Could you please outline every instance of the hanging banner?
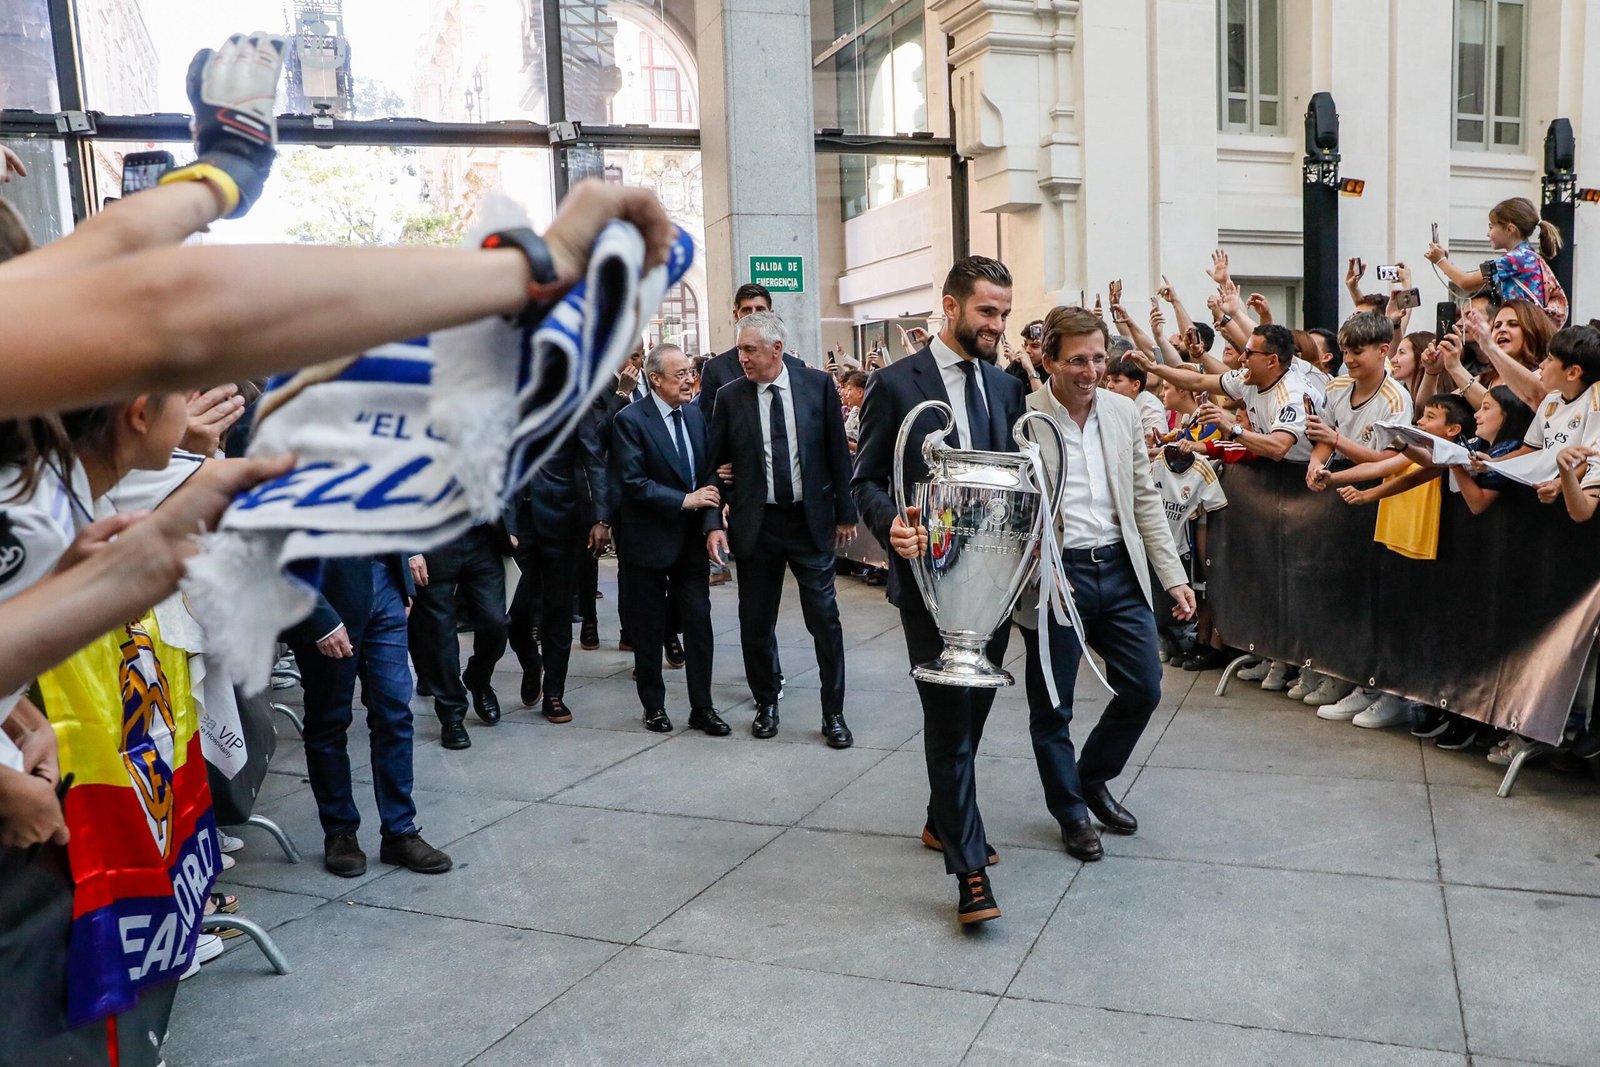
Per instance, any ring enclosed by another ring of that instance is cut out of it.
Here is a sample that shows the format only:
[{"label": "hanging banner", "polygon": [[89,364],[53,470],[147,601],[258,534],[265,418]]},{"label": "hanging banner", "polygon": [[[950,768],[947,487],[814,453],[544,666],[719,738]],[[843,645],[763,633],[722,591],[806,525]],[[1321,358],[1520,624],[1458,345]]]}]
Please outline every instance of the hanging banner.
[{"label": "hanging banner", "polygon": [[1443,492],[1436,560],[1410,560],[1372,541],[1377,507],[1345,505],[1334,492],[1311,493],[1304,485],[1305,467],[1283,463],[1242,463],[1227,466],[1223,479],[1230,506],[1208,519],[1209,594],[1219,629],[1229,644],[1433,705],[1543,742],[1558,743],[1600,626],[1600,526],[1574,524],[1560,504],[1541,505],[1532,490],[1513,485],[1482,515],[1472,515],[1457,493]]}]

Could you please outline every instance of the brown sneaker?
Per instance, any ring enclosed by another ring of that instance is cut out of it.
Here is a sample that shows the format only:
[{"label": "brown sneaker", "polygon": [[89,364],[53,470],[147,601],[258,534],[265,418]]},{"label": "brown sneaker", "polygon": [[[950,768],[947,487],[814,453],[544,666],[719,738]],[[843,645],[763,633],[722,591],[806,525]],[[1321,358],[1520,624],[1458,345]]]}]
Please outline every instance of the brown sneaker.
[{"label": "brown sneaker", "polygon": [[325,867],[329,872],[341,877],[353,878],[365,874],[367,869],[367,857],[359,845],[356,833],[351,832],[329,834],[325,839]]},{"label": "brown sneaker", "polygon": [[960,892],[957,916],[962,925],[989,921],[1000,917],[1001,912],[993,896],[985,870],[957,875]]},{"label": "brown sneaker", "polygon": [[404,867],[419,873],[435,874],[449,871],[454,864],[446,853],[427,844],[416,831],[408,834],[384,838],[380,848],[380,860],[387,864]]}]

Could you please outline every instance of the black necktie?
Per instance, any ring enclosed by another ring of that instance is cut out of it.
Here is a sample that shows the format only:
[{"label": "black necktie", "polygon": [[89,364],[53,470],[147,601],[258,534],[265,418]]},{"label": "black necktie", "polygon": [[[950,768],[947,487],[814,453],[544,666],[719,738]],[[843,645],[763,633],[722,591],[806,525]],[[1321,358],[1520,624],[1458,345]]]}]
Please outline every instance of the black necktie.
[{"label": "black necktie", "polygon": [[680,469],[684,476],[685,482],[691,489],[695,488],[695,481],[689,449],[685,433],[682,410],[674,408],[670,414],[674,423],[675,441],[680,464]]},{"label": "black necktie", "polygon": [[990,438],[990,426],[988,410],[978,383],[976,362],[969,359],[963,359],[959,365],[965,377],[965,405],[971,440],[965,447],[976,450],[989,450],[993,447]]},{"label": "black necktie", "polygon": [[789,440],[779,386],[770,383],[770,433],[772,453],[772,477],[773,499],[776,504],[786,506],[794,504],[793,475],[790,463]]}]

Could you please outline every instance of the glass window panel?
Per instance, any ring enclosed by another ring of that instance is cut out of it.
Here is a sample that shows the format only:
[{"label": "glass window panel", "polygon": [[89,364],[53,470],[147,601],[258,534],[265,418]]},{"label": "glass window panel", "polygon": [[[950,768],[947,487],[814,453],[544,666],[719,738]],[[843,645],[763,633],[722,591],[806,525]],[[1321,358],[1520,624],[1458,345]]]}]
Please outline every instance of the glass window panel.
[{"label": "glass window panel", "polygon": [[1267,100],[1261,100],[1258,104],[1258,128],[1267,129],[1276,129],[1279,125],[1279,105],[1277,101]]},{"label": "glass window panel", "polygon": [[[614,124],[652,124],[683,128],[693,128],[698,122],[696,61],[692,43],[669,17],[664,0],[645,0],[639,3],[615,4],[608,0],[561,0],[563,58],[566,117],[583,122]],[[664,81],[675,78],[675,97],[671,100]]]},{"label": "glass window panel", "polygon": [[1524,9],[1520,4],[1497,3],[1497,19],[1494,54],[1495,115],[1510,118],[1520,117],[1522,112],[1522,89],[1524,46]]},{"label": "glass window panel", "polygon": [[1459,143],[1470,145],[1481,145],[1484,140],[1484,121],[1474,119],[1458,119],[1456,125],[1457,133],[1456,138]]},{"label": "glass window panel", "polygon": [[1506,147],[1521,147],[1521,124],[1517,122],[1496,121],[1494,125],[1496,145]]},{"label": "glass window panel", "polygon": [[27,110],[50,113],[59,110],[59,94],[55,73],[53,43],[47,0],[7,0],[0,7],[0,108]]},{"label": "glass window panel", "polygon": [[689,272],[645,327],[653,343],[670,342],[681,345],[687,354],[694,357],[712,349],[709,308],[727,309],[731,294],[723,294],[712,300],[707,298],[704,258],[705,227],[701,162],[701,153],[692,149],[607,149],[604,153],[605,178],[616,183],[650,188],[657,194],[671,219],[693,237],[698,255]]},{"label": "glass window panel", "polygon": [[278,106],[285,112],[311,114],[322,111],[340,118],[418,117],[434,121],[546,120],[544,35],[540,0],[287,0],[77,0],[88,107],[114,114],[189,111],[184,82],[189,62],[198,49],[217,46],[240,27],[290,28],[294,36]]},{"label": "glass window panel", "polygon": [[1258,0],[1258,20],[1257,39],[1258,61],[1258,83],[1255,88],[1256,93],[1268,96],[1276,96],[1279,92],[1279,28],[1277,0]]},{"label": "glass window panel", "polygon": [[871,15],[841,0],[813,0],[813,35],[817,55],[827,55],[813,66],[813,102],[816,124],[821,128],[837,127],[847,133],[903,134],[921,131],[942,132],[949,125],[942,108],[929,107],[926,79],[928,75],[924,39],[926,28],[919,4],[895,6],[893,16],[862,31],[871,18],[895,5],[885,4]]},{"label": "glass window panel", "polygon": [[1486,98],[1484,80],[1486,76],[1485,64],[1487,3],[1483,0],[1459,0],[1457,26],[1456,113],[1463,115],[1480,115],[1485,113]]},{"label": "glass window panel", "polygon": [[1248,91],[1248,0],[1228,0],[1226,20],[1226,52],[1225,56],[1226,88],[1229,93],[1243,93]]},{"label": "glass window panel", "polygon": [[1230,98],[1227,103],[1227,121],[1230,126],[1248,127],[1249,118],[1248,113],[1248,101],[1242,98]]},{"label": "glass window panel", "polygon": [[0,141],[18,155],[28,172],[28,177],[14,180],[0,188],[0,197],[17,209],[35,245],[47,244],[71,231],[73,221],[64,147],[61,142],[45,138],[25,138]]}]

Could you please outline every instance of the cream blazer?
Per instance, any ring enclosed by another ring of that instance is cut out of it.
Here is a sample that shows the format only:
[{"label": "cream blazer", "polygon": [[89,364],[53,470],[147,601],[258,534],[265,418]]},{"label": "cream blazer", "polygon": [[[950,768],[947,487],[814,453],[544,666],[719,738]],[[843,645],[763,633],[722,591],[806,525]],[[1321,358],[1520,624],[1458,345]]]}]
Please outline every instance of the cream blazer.
[{"label": "cream blazer", "polygon": [[[1153,569],[1164,590],[1187,582],[1161,498],[1152,481],[1138,404],[1123,396],[1100,388],[1095,404],[1112,505],[1122,531],[1123,539],[1147,603],[1154,606],[1149,572]],[[1047,383],[1029,395],[1024,405],[1027,411],[1039,411],[1059,421],[1069,419],[1064,407],[1056,402]],[[1037,624],[1037,583],[1029,583],[1012,615],[1016,622],[1032,630]],[[1039,441],[1042,459],[1051,478],[1055,479],[1059,458],[1054,437]],[[1041,428],[1030,435],[1037,439],[1048,433]],[[1057,536],[1063,533],[1058,523]]]}]

